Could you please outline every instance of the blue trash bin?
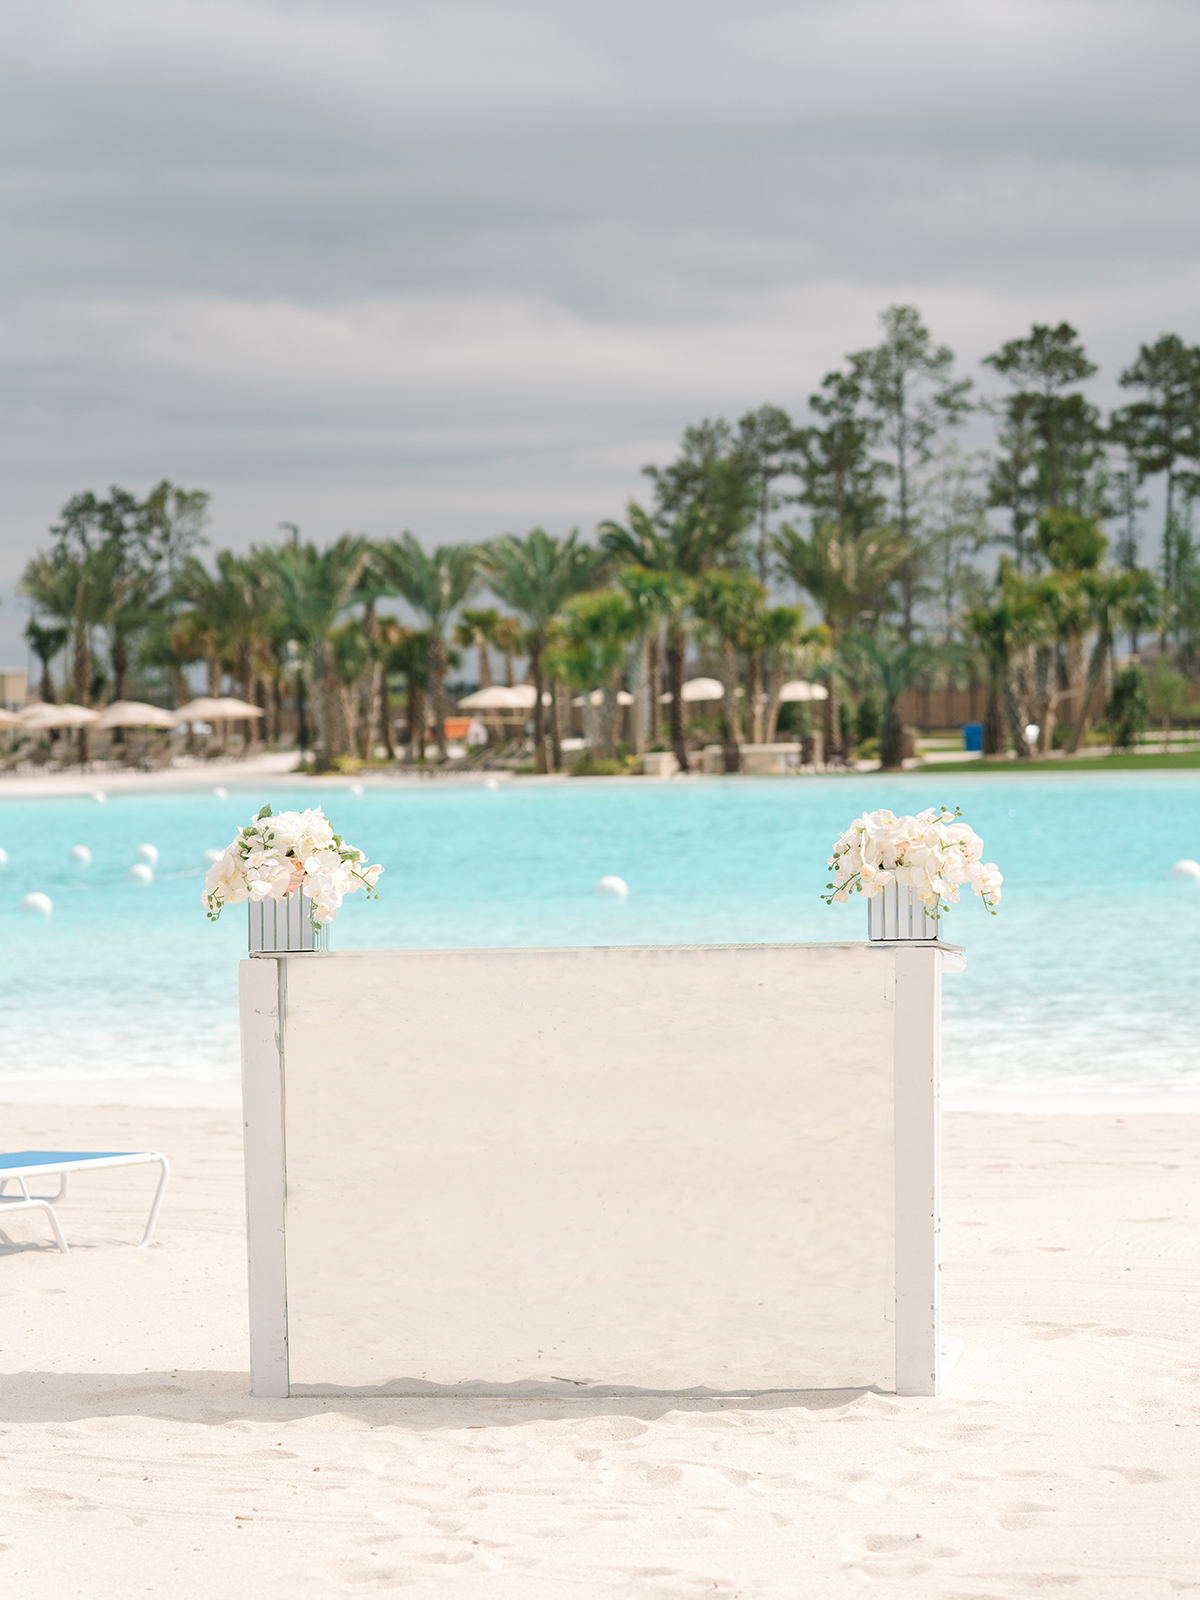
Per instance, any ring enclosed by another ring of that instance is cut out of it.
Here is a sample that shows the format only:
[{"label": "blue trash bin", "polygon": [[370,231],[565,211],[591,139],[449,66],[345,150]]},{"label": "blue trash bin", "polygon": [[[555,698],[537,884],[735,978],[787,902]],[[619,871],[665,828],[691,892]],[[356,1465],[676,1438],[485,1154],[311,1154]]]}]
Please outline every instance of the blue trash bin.
[{"label": "blue trash bin", "polygon": [[964,745],[964,750],[968,752],[982,752],[983,723],[979,722],[972,722],[962,726]]}]

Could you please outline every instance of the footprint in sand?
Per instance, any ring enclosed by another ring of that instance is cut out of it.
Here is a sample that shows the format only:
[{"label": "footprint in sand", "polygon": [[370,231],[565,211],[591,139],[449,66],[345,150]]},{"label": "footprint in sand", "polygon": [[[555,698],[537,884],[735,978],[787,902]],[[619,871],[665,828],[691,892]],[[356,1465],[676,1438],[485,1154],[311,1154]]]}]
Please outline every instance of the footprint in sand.
[{"label": "footprint in sand", "polygon": [[1128,1468],[1116,1466],[1100,1466],[1093,1470],[1108,1473],[1114,1473],[1120,1475],[1130,1484],[1151,1484],[1164,1483],[1170,1481],[1169,1477],[1155,1469],[1147,1468]]}]

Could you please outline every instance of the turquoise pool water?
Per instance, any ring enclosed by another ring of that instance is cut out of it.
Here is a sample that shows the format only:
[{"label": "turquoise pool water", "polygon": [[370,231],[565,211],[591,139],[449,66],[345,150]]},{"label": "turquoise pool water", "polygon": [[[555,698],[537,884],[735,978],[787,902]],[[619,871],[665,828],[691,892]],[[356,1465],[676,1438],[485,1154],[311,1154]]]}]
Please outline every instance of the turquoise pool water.
[{"label": "turquoise pool water", "polygon": [[[264,800],[279,808],[322,802],[344,834],[386,865],[380,902],[348,901],[334,929],[335,948],[787,941],[865,937],[864,905],[827,908],[818,900],[831,841],[857,811],[884,804],[899,811],[958,801],[1006,876],[998,917],[967,901],[950,912],[945,935],[968,949],[968,971],[946,980],[946,1078],[959,1087],[1200,1088],[1195,1011],[1200,885],[1169,878],[1174,860],[1200,856],[1200,775],[959,778],[951,771],[936,779],[713,780],[690,783],[547,783],[390,785],[314,790],[287,780],[213,792],[41,800],[0,799],[0,842],[10,858],[0,875],[1,1078],[226,1078],[237,1076],[236,966],[247,939],[241,907],[210,926],[199,903],[203,851],[224,845]],[[126,875],[143,841],[162,853],[154,886],[132,885]],[[55,914],[43,920],[18,913],[20,898],[33,889],[51,895]],[[632,893],[623,903],[594,895],[596,879],[611,872],[626,878]],[[92,849],[90,867],[69,862],[76,843]]]}]

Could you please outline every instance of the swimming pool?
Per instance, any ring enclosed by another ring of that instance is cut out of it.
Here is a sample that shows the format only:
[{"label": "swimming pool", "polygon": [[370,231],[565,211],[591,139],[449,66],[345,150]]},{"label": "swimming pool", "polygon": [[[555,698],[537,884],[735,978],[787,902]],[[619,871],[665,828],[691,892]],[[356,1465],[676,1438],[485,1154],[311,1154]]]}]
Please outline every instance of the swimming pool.
[{"label": "swimming pool", "polygon": [[[968,970],[945,983],[945,1073],[949,1086],[1200,1089],[1195,1006],[1200,885],[1169,878],[1175,859],[1200,856],[1200,774],[957,777],[607,782],[367,784],[362,792],[283,779],[228,790],[93,798],[0,799],[0,842],[10,859],[0,874],[0,982],[3,994],[1,1079],[237,1077],[236,965],[246,946],[245,911],[234,907],[214,928],[200,906],[203,851],[224,845],[265,800],[277,809],[323,803],[341,832],[386,865],[380,901],[348,900],[333,931],[334,948],[795,941],[865,937],[864,904],[827,908],[818,900],[831,841],[857,811],[883,804],[898,811],[959,802],[1005,874],[1004,901],[993,919],[973,899],[950,910],[944,936],[968,948]],[[161,851],[155,883],[141,888],[126,876],[143,841]],[[48,920],[20,914],[19,899],[33,889],[50,894],[56,909]],[[625,878],[632,892],[624,902],[595,895],[594,883],[609,872]],[[68,859],[76,843],[91,848],[90,867]]]}]

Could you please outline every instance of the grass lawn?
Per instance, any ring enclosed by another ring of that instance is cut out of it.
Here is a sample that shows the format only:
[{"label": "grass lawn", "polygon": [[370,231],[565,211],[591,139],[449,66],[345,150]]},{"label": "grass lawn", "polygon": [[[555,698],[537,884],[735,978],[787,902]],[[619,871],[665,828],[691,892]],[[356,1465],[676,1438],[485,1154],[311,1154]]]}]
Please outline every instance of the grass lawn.
[{"label": "grass lawn", "polygon": [[1064,773],[1101,771],[1200,770],[1200,750],[1191,752],[1138,754],[1126,753],[1047,760],[1008,760],[993,758],[973,762],[955,763],[952,768],[939,764],[907,770],[928,775],[933,772],[952,772],[955,779],[962,775],[981,773],[1015,775],[1028,772],[1049,773]]}]

